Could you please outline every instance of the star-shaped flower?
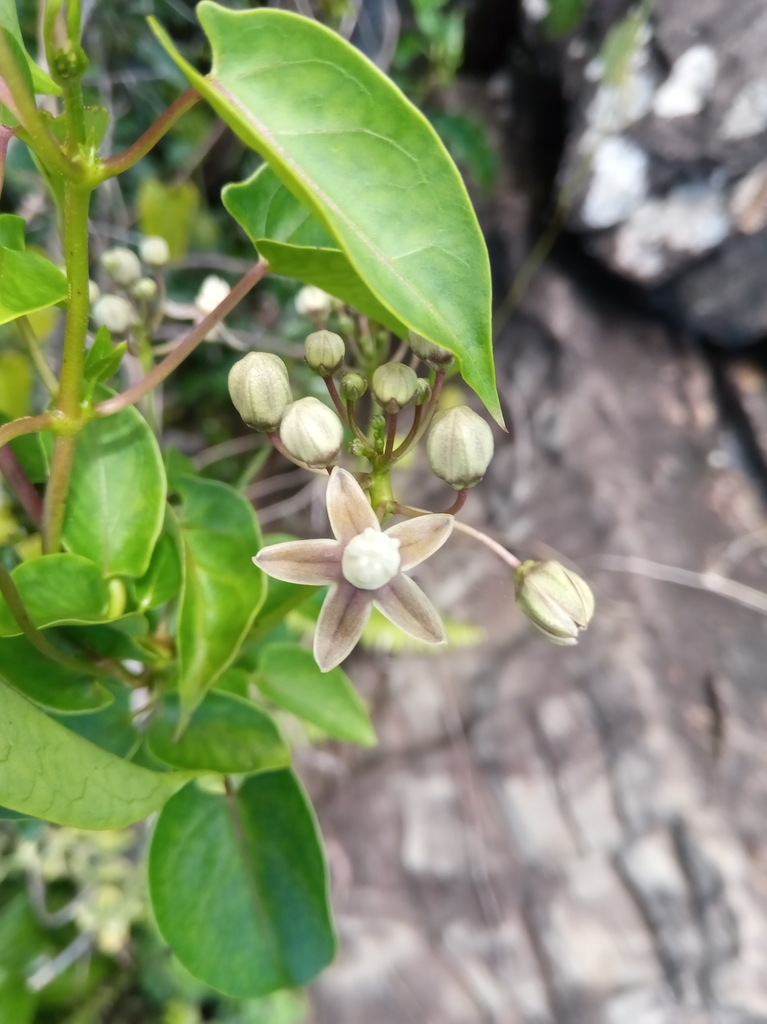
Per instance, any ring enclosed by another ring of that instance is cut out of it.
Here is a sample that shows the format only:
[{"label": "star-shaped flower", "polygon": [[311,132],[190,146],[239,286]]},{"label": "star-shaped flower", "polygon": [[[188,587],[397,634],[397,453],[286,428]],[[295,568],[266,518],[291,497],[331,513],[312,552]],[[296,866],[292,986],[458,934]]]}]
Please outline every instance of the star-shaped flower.
[{"label": "star-shaped flower", "polygon": [[403,631],[427,643],[436,644],[445,642],[446,636],[439,614],[424,593],[405,573],[437,551],[451,535],[454,517],[447,514],[426,514],[397,524],[383,531],[365,494],[353,475],[337,466],[330,476],[327,492],[327,508],[334,539],[305,540],[277,544],[262,549],[253,561],[270,576],[288,582],[307,585],[332,584],[321,610],[314,638],[314,656],[321,671],[329,671],[345,659],[357,643],[367,622],[372,604]]}]

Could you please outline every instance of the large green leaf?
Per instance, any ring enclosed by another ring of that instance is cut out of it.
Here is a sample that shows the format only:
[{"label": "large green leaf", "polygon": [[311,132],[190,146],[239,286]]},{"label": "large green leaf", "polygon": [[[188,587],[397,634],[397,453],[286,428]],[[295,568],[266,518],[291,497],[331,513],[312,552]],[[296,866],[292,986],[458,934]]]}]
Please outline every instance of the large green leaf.
[{"label": "large green leaf", "polygon": [[176,597],[180,590],[182,579],[182,572],[179,530],[172,511],[168,505],[166,512],[162,531],[155,545],[147,572],[142,578],[136,581],[135,587],[136,601],[141,610],[159,607]]},{"label": "large green leaf", "polygon": [[45,657],[23,637],[0,639],[0,678],[43,707],[63,713],[92,712],[108,706],[113,700],[111,693],[87,674],[75,672]]},{"label": "large green leaf", "polygon": [[[91,561],[78,555],[63,553],[34,559],[17,566],[11,574],[31,620],[38,627],[67,623],[80,624],[105,621],[109,606],[109,590],[96,565]],[[0,597],[0,636],[20,636],[21,632],[4,598]]]},{"label": "large green leaf", "polygon": [[0,324],[65,301],[67,297],[67,283],[65,275],[52,263],[37,253],[0,246]]},{"label": "large green leaf", "polygon": [[365,706],[346,675],[339,667],[325,673],[320,671],[311,653],[295,644],[279,643],[269,645],[264,649],[259,662],[259,670],[254,681],[263,694],[276,704],[301,718],[318,726],[331,736],[365,746],[375,746],[376,737]]},{"label": "large green leaf", "polygon": [[113,697],[113,703],[100,711],[88,714],[52,715],[60,724],[84,739],[119,758],[132,759],[141,744],[142,738],[133,721],[133,715],[130,705],[130,690],[124,684],[110,678],[104,684]]},{"label": "large green leaf", "polygon": [[326,872],[312,809],[290,770],[251,776],[231,799],[201,792],[195,784],[189,785],[167,804],[158,821],[152,841],[149,862],[150,894],[159,929],[182,964],[196,977],[228,995],[241,998],[264,995],[276,989],[306,984],[334,957],[335,941],[329,916]]},{"label": "large green leaf", "polygon": [[60,725],[7,686],[0,682],[0,803],[13,810],[60,824],[87,829],[111,829],[123,827],[146,816],[159,808],[190,776],[185,773],[155,773],[131,764],[103,750]]},{"label": "large green leaf", "polygon": [[265,164],[243,183],[227,185],[222,192],[223,205],[246,232],[261,256],[268,260],[272,272],[318,286],[375,320],[387,326],[401,337],[407,337],[407,328],[374,295],[356,271],[345,254],[313,215],[281,182],[269,166]]},{"label": "large green leaf", "polygon": [[233,12],[206,0],[197,6],[199,19],[213,50],[213,68],[206,78],[185,61],[156,22],[151,23],[159,39],[192,83],[240,137],[263,156],[283,183],[312,211],[374,294],[404,324],[457,354],[463,375],[498,420],[501,416],[495,387],[491,342],[490,275],[486,249],[472,206],[455,165],[427,120],[372,63],[327,27],[285,11],[267,9]]},{"label": "large green leaf", "polygon": [[34,63],[24,47],[16,7],[16,0],[0,0],[0,27],[5,28],[15,39],[22,51],[27,63],[31,75],[32,85],[35,92],[44,94],[61,95],[61,88],[38,65]]},{"label": "large green leaf", "polygon": [[210,691],[194,713],[186,730],[179,739],[174,739],[181,718],[178,694],[166,694],[157,708],[148,731],[149,747],[153,755],[168,764],[176,767],[222,773],[243,774],[286,767],[290,762],[290,753],[271,718],[248,701],[228,693]]},{"label": "large green leaf", "polygon": [[32,1024],[35,1013],[36,996],[29,989],[24,978],[3,971],[0,975],[0,1024]]},{"label": "large green leaf", "polygon": [[166,481],[162,458],[157,442],[147,423],[135,408],[129,407],[111,416],[91,420],[78,436],[62,536],[65,547],[71,552],[85,556],[100,566],[105,575],[143,576],[147,572],[155,543],[162,527],[165,508]]},{"label": "large green leaf", "polygon": [[264,599],[265,591],[263,576],[251,560],[260,548],[260,535],[252,507],[242,495],[233,488],[217,481],[188,477],[179,479],[176,485],[183,502],[179,512],[179,525],[182,536],[184,576],[178,612],[177,643],[179,658],[178,684],[184,721],[235,657]]}]

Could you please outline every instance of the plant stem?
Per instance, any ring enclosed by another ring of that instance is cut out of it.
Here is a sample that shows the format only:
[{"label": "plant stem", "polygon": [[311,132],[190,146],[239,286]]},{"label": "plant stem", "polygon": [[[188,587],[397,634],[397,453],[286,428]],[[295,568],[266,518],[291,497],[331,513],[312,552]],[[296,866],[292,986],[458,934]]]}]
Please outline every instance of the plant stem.
[{"label": "plant stem", "polygon": [[0,195],[2,195],[7,151],[10,140],[15,135],[15,128],[0,125]]},{"label": "plant stem", "polygon": [[445,510],[445,514],[456,515],[463,507],[466,501],[468,494],[468,489],[463,489],[458,491],[454,502],[449,508]]},{"label": "plant stem", "polygon": [[18,437],[26,434],[38,432],[49,429],[54,425],[59,417],[54,413],[48,412],[34,416],[21,417],[0,427],[0,446],[4,445]]},{"label": "plant stem", "polygon": [[[67,181],[65,188],[63,219],[63,237],[68,283],[67,316],[62,365],[56,408],[74,428],[82,421],[81,390],[85,351],[85,340],[90,312],[89,293],[88,226],[90,189]],[[46,554],[59,551],[61,531],[74,456],[75,436],[69,435],[56,437],[50,475],[45,498],[43,524],[43,547]]]},{"label": "plant stem", "polygon": [[175,100],[157,119],[138,140],[122,152],[104,161],[100,174],[100,180],[104,180],[122,173],[142,159],[173,126],[200,98],[199,93],[191,87]]},{"label": "plant stem", "polygon": [[355,406],[353,401],[347,400],[346,406],[348,422],[356,438],[369,448],[371,443],[369,439],[358,425],[356,418]]},{"label": "plant stem", "polygon": [[45,358],[36,335],[28,317],[22,316],[15,321],[17,329],[29,352],[32,361],[47,391],[55,399],[58,393],[59,385],[57,378],[49,366]]},{"label": "plant stem", "polygon": [[438,369],[436,374],[431,396],[424,408],[424,412],[419,427],[411,444],[414,444],[418,442],[427,428],[437,408],[445,378],[445,369]]},{"label": "plant stem", "polygon": [[[469,536],[488,547],[495,554],[508,565],[515,569],[521,564],[520,560],[499,543],[487,535],[459,520],[454,518],[453,528]],[[389,508],[390,513],[403,515],[409,518],[432,514],[427,510],[403,505],[395,501],[390,503]]]},{"label": "plant stem", "polygon": [[3,32],[0,32],[0,72],[9,89],[19,113],[21,122],[29,135],[34,149],[47,167],[69,179],[76,179],[82,177],[82,172],[65,155],[49,131],[35,102],[34,97],[28,90],[25,79],[16,62],[14,53]]},{"label": "plant stem", "polygon": [[423,413],[424,405],[414,407],[413,421],[409,432],[404,440],[392,453],[392,461],[396,461],[402,457],[409,449],[414,442],[418,433]]},{"label": "plant stem", "polygon": [[391,461],[396,435],[396,431],[398,419],[398,415],[386,413],[386,437],[384,453],[384,458],[387,463]]},{"label": "plant stem", "polygon": [[39,529],[42,518],[42,501],[34,485],[30,482],[16,456],[10,446],[2,446],[0,450],[0,471],[34,525]]},{"label": "plant stem", "polygon": [[55,647],[30,619],[14,581],[7,569],[0,564],[0,593],[5,600],[13,617],[26,639],[43,655],[69,669],[91,675],[109,675],[101,666],[80,661]]},{"label": "plant stem", "polygon": [[388,517],[396,504],[391,485],[390,471],[387,466],[385,469],[374,470],[371,476],[369,495],[370,504],[377,514],[379,509],[383,508],[382,522]]},{"label": "plant stem", "polygon": [[190,331],[186,337],[162,362],[158,364],[141,380],[124,392],[95,406],[95,415],[102,416],[110,415],[135,403],[170,375],[242,299],[268,272],[268,263],[261,259],[251,270],[247,272],[218,306]]},{"label": "plant stem", "polygon": [[323,379],[335,407],[343,423],[347,421],[347,412],[339,394],[334,379],[330,376],[323,377]]}]

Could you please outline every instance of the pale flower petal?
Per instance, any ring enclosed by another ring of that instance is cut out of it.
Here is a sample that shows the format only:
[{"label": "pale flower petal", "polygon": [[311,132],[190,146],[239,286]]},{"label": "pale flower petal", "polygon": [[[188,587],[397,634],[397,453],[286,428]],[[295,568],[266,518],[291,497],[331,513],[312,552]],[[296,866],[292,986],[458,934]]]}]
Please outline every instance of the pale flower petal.
[{"label": "pale flower petal", "polygon": [[400,541],[400,548],[401,570],[406,571],[416,566],[436,552],[449,538],[453,529],[454,517],[448,514],[441,513],[418,516],[397,524],[384,531],[386,535]]},{"label": "pale flower petal", "polygon": [[440,616],[429,599],[412,579],[401,573],[375,593],[374,604],[391,622],[410,635],[426,643],[437,644],[446,642],[447,637]]},{"label": "pale flower petal", "polygon": [[256,565],[270,576],[286,582],[307,585],[322,585],[336,581],[340,575],[342,547],[337,541],[325,539],[286,542],[264,547],[253,559]]},{"label": "pale flower petal", "polygon": [[371,592],[358,590],[345,580],[341,580],[328,594],[321,609],[314,637],[314,657],[321,671],[326,672],[340,664],[351,652],[358,642],[369,617],[371,608]]},{"label": "pale flower petal", "polygon": [[334,467],[328,484],[326,501],[328,514],[333,533],[337,540],[344,544],[368,528],[380,531],[380,525],[367,497],[357,481],[351,473],[341,467]]}]

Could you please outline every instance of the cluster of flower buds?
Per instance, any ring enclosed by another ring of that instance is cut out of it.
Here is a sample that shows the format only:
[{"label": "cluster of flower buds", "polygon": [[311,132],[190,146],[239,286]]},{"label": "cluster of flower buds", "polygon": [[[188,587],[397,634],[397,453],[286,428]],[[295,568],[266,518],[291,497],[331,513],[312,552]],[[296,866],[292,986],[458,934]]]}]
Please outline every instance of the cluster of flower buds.
[{"label": "cluster of flower buds", "polygon": [[[285,452],[296,461],[312,468],[327,468],[336,464],[343,441],[343,424],[335,412],[316,398],[308,397],[293,401],[287,367],[281,358],[274,354],[252,351],[232,367],[228,382],[231,399],[245,423],[253,429],[272,434],[279,431],[279,440]],[[330,337],[320,339],[316,333],[307,340],[307,359],[310,349],[318,358],[320,366],[326,367],[325,359],[339,363],[343,360],[343,341],[329,332],[317,332]],[[333,338],[341,343],[341,355]]]},{"label": "cluster of flower buds", "polygon": [[113,335],[126,335],[138,322],[137,310],[128,296],[140,302],[151,302],[157,294],[157,283],[153,278],[144,274],[142,264],[157,270],[166,264],[170,257],[169,245],[164,238],[148,236],[141,240],[138,255],[132,250],[122,246],[114,247],[104,252],[101,259],[102,268],[123,294],[109,292],[102,294],[96,282],[89,281],[89,296],[94,321],[98,327],[106,327]]}]

